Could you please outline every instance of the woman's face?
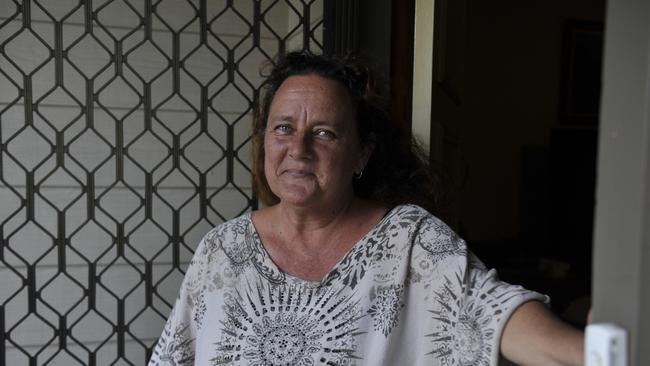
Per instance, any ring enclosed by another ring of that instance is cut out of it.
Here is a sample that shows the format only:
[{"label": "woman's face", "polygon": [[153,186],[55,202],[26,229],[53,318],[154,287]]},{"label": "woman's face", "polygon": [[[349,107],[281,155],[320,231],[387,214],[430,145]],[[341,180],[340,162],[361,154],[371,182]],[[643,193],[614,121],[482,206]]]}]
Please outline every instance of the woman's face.
[{"label": "woman's face", "polygon": [[353,194],[352,179],[354,172],[363,168],[370,155],[371,148],[360,146],[356,125],[354,108],[349,95],[345,88],[337,82],[314,75],[302,75],[287,78],[276,92],[271,104],[264,137],[265,156],[264,161],[265,176],[272,192],[280,198],[281,202],[301,206],[330,204],[336,205],[351,199]]}]

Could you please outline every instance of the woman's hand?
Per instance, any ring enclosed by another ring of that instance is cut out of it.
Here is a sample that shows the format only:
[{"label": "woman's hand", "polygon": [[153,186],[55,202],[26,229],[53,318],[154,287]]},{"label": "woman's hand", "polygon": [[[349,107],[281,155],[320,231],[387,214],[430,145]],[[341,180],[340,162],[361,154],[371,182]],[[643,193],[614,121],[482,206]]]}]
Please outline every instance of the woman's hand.
[{"label": "woman's hand", "polygon": [[501,341],[501,352],[509,360],[518,364],[527,366],[584,365],[584,333],[563,322],[556,317],[541,303],[537,301],[530,301],[517,308],[506,324]]}]

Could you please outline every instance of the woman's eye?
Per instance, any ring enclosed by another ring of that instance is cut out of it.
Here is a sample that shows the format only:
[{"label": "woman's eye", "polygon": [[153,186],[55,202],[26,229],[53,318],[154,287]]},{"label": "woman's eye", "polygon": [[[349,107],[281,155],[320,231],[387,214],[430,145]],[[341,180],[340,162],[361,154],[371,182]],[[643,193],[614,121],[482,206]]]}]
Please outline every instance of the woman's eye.
[{"label": "woman's eye", "polygon": [[319,129],[315,131],[314,134],[315,135],[319,137],[331,138],[335,138],[336,136],[336,134],[331,131],[323,129]]},{"label": "woman's eye", "polygon": [[274,127],[274,131],[280,134],[286,134],[290,132],[291,132],[292,129],[290,125],[285,124],[281,124]]}]

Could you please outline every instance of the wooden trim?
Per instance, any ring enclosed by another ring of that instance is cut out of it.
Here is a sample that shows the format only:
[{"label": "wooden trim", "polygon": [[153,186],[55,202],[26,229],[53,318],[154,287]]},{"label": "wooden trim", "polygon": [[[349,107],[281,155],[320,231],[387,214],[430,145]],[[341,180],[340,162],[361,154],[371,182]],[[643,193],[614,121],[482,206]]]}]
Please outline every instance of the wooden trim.
[{"label": "wooden trim", "polygon": [[413,81],[413,47],[415,15],[415,0],[392,0],[391,37],[390,72],[391,116],[393,121],[410,135],[412,130],[411,121],[412,123]]},{"label": "wooden trim", "polygon": [[332,55],[344,55],[352,51],[356,51],[358,47],[358,42],[357,38],[358,34],[357,29],[358,23],[357,19],[359,15],[359,0],[326,0],[324,3],[324,24],[325,28],[324,37],[324,53]]},{"label": "wooden trim", "polygon": [[433,55],[434,0],[416,0],[415,7],[415,15],[413,69],[412,108],[412,133],[422,144],[424,149],[428,154],[431,144],[431,115]]}]

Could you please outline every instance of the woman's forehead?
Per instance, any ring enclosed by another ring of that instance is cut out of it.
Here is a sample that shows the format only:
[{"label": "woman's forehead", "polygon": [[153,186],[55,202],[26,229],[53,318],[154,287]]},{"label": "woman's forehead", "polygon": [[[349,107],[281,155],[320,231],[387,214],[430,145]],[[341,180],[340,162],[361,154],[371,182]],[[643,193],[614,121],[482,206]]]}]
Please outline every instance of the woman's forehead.
[{"label": "woman's forehead", "polygon": [[340,96],[343,98],[347,98],[349,94],[346,88],[341,82],[314,74],[307,74],[305,75],[299,75],[291,76],[284,80],[276,92],[275,97],[279,94],[288,92],[305,93],[314,93]]},{"label": "woman's forehead", "polygon": [[279,107],[283,108],[290,107],[302,107],[319,108],[326,112],[338,112],[347,113],[348,111],[353,113],[354,109],[350,95],[347,90],[340,82],[315,75],[298,75],[287,78],[278,89],[272,99],[269,111],[272,115],[274,107]]}]

